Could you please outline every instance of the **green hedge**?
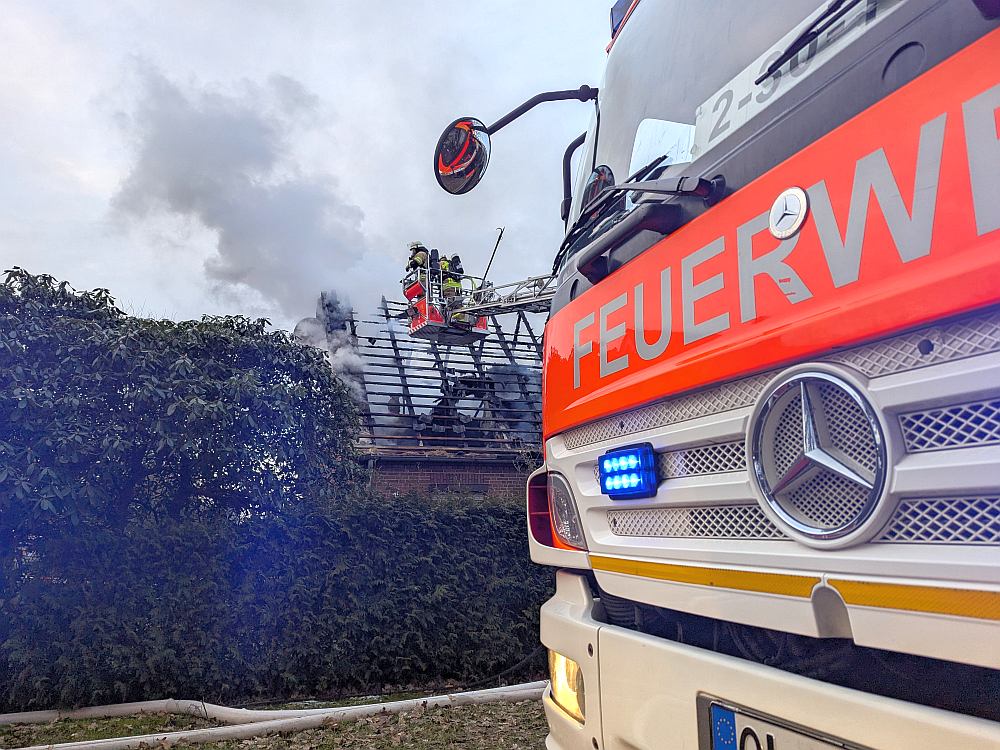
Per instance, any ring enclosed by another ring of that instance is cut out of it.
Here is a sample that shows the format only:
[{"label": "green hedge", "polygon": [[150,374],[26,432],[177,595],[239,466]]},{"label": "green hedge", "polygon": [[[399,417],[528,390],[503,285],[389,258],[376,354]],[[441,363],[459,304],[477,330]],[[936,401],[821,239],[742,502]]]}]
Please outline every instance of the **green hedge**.
[{"label": "green hedge", "polygon": [[178,696],[230,702],[480,679],[516,663],[537,645],[537,612],[551,585],[551,575],[527,560],[522,503],[462,499],[370,498],[352,448],[358,409],[319,352],[246,318],[211,318],[177,323],[133,318],[120,310],[106,290],[79,293],[64,283],[13,268],[0,285],[0,711]]},{"label": "green hedge", "polygon": [[179,696],[230,702],[254,699],[379,690],[388,686],[474,680],[506,669],[536,648],[539,605],[548,594],[551,576],[526,559],[523,513],[519,504],[477,501],[459,497],[431,502],[417,498],[363,498],[324,503],[306,513],[244,519],[206,516],[178,519],[135,516],[122,534],[99,525],[68,528],[38,542],[39,563],[28,565],[18,589],[4,604],[0,635],[2,710],[91,704]]}]

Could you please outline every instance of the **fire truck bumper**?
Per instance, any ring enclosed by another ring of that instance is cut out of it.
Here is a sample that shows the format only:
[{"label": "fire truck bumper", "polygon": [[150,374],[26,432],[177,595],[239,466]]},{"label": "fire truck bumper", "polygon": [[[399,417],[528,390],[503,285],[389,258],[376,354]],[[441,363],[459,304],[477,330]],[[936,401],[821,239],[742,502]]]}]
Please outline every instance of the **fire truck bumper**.
[{"label": "fire truck bumper", "polygon": [[[1000,724],[994,722],[839,687],[742,660],[602,623],[601,608],[584,575],[560,570],[555,595],[541,609],[541,641],[549,649],[579,665],[584,687],[568,700],[558,692],[566,686],[547,689],[543,699],[550,730],[545,746],[550,750],[668,750],[672,748],[715,750],[730,748],[878,748],[883,750],[929,748],[991,749],[1000,747]],[[579,699],[584,721],[573,718],[562,706]]]}]

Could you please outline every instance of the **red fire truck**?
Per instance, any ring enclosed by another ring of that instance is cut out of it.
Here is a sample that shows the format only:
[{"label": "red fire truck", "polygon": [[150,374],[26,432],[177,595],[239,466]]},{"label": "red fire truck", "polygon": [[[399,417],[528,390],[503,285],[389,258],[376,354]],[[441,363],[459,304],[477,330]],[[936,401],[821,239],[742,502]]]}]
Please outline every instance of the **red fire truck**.
[{"label": "red fire truck", "polygon": [[[528,480],[527,510],[531,558],[556,569],[556,592],[541,611],[541,639],[550,652],[551,685],[545,696],[550,748],[769,750],[849,748],[999,748],[1000,735],[1000,4],[994,0],[636,0],[617,4],[602,87],[540,94],[491,126],[463,117],[442,135],[434,165],[442,186],[458,194],[477,185],[489,161],[490,136],[541,101],[578,99],[594,109],[592,125],[564,154],[564,239],[554,258],[558,284],[545,332],[544,463]],[[568,168],[576,149],[581,168],[573,181]]]}]

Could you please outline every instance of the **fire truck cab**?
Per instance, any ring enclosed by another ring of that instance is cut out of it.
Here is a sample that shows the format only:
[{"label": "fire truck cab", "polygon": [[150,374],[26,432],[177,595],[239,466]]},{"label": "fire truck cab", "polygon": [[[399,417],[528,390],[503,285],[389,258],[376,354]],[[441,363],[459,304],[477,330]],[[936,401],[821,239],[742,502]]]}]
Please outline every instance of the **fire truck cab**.
[{"label": "fire truck cab", "polygon": [[565,203],[566,236],[554,258],[558,284],[546,327],[543,384],[544,464],[527,481],[527,518],[531,559],[556,569],[556,593],[541,610],[541,641],[549,650],[551,681],[545,696],[549,750],[794,750],[1000,748],[1000,4],[992,0],[635,0],[616,4],[606,70],[588,133],[577,143],[581,167]]}]

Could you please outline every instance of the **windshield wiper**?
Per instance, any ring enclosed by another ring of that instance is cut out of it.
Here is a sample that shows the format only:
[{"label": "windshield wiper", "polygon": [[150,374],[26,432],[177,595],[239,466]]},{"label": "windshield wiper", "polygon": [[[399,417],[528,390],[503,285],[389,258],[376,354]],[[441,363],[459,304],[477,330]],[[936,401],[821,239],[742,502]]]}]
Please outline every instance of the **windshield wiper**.
[{"label": "windshield wiper", "polygon": [[803,32],[799,34],[781,54],[755,81],[755,85],[759,85],[773,75],[787,62],[796,56],[799,52],[810,44],[854,7],[859,4],[862,0],[832,0],[828,5],[807,27]]},{"label": "windshield wiper", "polygon": [[672,178],[626,183],[606,187],[602,192],[614,193],[621,192],[651,193],[671,196],[696,197],[709,201],[720,196],[725,187],[725,180],[721,175],[711,179],[689,176],[681,176]]},{"label": "windshield wiper", "polygon": [[594,228],[608,217],[607,210],[620,204],[622,193],[634,192],[659,194],[669,196],[694,197],[700,198],[710,205],[717,201],[725,192],[725,179],[721,175],[709,180],[700,177],[686,176],[648,180],[644,179],[656,172],[668,155],[661,155],[635,173],[625,182],[605,187],[586,206],[565,236],[553,264],[553,273],[556,273],[566,254],[584,233]]},{"label": "windshield wiper", "polygon": [[666,155],[661,155],[635,173],[622,183],[618,185],[606,186],[585,206],[581,212],[581,216],[592,213],[594,211],[599,211],[606,207],[607,199],[616,192],[613,188],[634,184],[650,175],[667,157]]},{"label": "windshield wiper", "polygon": [[634,184],[648,176],[667,158],[666,154],[658,157],[637,171],[624,182],[619,185],[605,187],[582,209],[579,216],[572,226],[568,229],[561,247],[561,252],[569,244],[571,238],[591,224],[604,217],[604,211],[615,202],[610,199],[617,194],[612,187],[622,187]]}]

